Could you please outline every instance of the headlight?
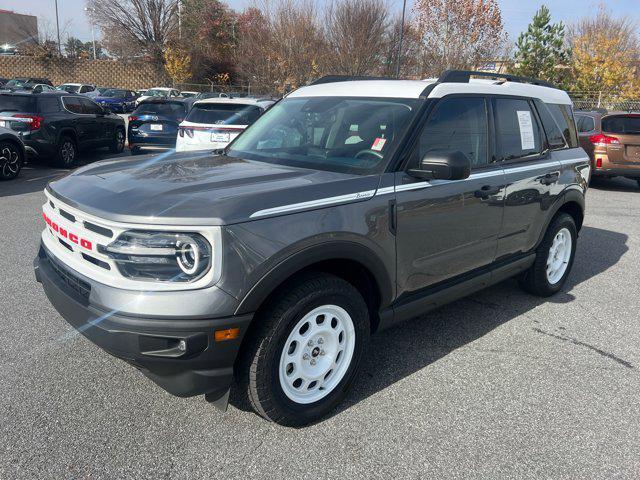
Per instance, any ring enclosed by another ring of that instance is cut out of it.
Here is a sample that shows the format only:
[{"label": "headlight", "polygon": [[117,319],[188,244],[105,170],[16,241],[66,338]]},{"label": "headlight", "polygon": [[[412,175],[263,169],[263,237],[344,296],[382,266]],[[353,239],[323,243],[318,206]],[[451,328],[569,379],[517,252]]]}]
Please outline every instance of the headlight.
[{"label": "headlight", "polygon": [[114,260],[121,274],[125,277],[142,280],[150,280],[168,282],[192,282],[204,276],[211,267],[212,260],[211,245],[202,235],[196,233],[132,231],[123,232],[114,242],[103,248],[103,252]]}]

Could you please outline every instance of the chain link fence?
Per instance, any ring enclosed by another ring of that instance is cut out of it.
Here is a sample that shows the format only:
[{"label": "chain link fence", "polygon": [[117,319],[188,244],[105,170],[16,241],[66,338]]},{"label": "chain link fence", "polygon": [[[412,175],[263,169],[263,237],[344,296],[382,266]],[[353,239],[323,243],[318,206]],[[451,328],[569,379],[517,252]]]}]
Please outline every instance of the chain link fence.
[{"label": "chain link fence", "polygon": [[640,112],[640,96],[636,99],[622,99],[619,92],[593,91],[569,91],[568,93],[572,100],[576,109],[587,110],[603,109],[609,111],[631,111]]},{"label": "chain link fence", "polygon": [[202,93],[207,92],[224,93],[229,95],[240,96],[265,97],[277,97],[282,96],[276,92],[277,89],[270,90],[263,88],[259,88],[250,84],[206,84],[184,83],[174,84],[174,88],[175,88],[181,91],[186,91]]}]

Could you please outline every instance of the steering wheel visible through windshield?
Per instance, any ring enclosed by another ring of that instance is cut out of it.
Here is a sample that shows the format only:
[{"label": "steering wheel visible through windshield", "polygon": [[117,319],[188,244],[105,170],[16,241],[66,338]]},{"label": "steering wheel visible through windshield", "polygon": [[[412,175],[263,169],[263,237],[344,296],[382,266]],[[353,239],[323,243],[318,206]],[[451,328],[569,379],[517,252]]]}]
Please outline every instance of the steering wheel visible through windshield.
[{"label": "steering wheel visible through windshield", "polygon": [[312,97],[285,99],[274,106],[237,138],[227,153],[231,156],[299,167],[362,174],[372,173],[383,168],[408,126],[420,103],[418,99],[402,99],[343,97]]}]

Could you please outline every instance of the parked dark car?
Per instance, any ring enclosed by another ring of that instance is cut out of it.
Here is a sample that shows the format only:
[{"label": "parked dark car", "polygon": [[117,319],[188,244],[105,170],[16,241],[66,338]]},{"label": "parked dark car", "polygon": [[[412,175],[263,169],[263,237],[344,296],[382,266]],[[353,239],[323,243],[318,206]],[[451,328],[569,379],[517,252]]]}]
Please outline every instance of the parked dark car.
[{"label": "parked dark car", "polygon": [[0,87],[4,87],[4,86],[9,80],[9,79],[2,77],[0,77]]},{"label": "parked dark car", "polygon": [[640,113],[619,112],[581,111],[575,114],[576,122],[581,145],[590,157],[593,177],[609,178],[621,176],[635,180],[640,187]]},{"label": "parked dark car", "polygon": [[13,131],[7,128],[0,127],[0,180],[9,180],[17,177],[25,161],[25,147],[19,136]]},{"label": "parked dark car", "polygon": [[135,108],[135,102],[138,97],[133,91],[122,89],[110,89],[93,99],[96,103],[104,108],[107,108],[113,112],[120,113],[127,113],[133,111]]},{"label": "parked dark car", "polygon": [[142,102],[129,117],[128,136],[129,144],[132,154],[138,154],[143,147],[175,148],[179,125],[184,119],[186,115],[186,106],[183,100],[153,99]]},{"label": "parked dark car", "polygon": [[107,147],[115,154],[123,150],[126,139],[124,121],[121,117],[110,113],[85,96],[63,92],[48,92],[39,94],[11,92],[13,93],[0,93],[0,116],[15,118],[15,120],[3,120],[0,125],[10,128],[18,134],[25,145],[27,155],[50,158],[53,164],[60,167],[72,167],[76,161],[78,151],[82,149]]},{"label": "parked dark car", "polygon": [[48,79],[44,78],[28,77],[17,77],[8,81],[4,84],[3,88],[8,89],[12,89],[14,90],[28,88],[29,85],[42,84],[53,86],[52,82]]}]

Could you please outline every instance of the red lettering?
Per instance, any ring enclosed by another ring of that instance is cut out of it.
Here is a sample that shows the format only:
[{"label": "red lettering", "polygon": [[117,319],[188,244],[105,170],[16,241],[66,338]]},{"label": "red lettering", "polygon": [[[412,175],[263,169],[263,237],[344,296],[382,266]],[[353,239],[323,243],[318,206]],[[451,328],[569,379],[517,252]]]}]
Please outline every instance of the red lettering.
[{"label": "red lettering", "polygon": [[69,237],[68,236],[68,234],[67,230],[62,227],[60,227],[59,230],[60,235],[65,238]]},{"label": "red lettering", "polygon": [[82,247],[88,249],[88,250],[92,250],[92,243],[89,241],[85,239],[81,239],[81,243],[80,243]]},{"label": "red lettering", "polygon": [[78,236],[70,232],[68,237],[70,241],[76,244],[78,244]]},{"label": "red lettering", "polygon": [[51,227],[52,225],[53,230],[57,232],[59,231],[59,228],[57,224],[53,222],[52,221]]}]

